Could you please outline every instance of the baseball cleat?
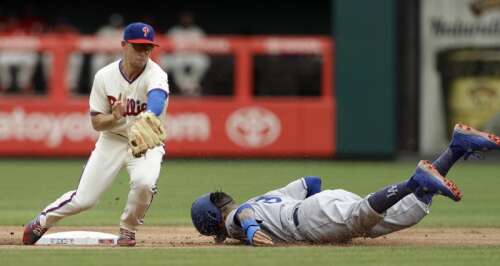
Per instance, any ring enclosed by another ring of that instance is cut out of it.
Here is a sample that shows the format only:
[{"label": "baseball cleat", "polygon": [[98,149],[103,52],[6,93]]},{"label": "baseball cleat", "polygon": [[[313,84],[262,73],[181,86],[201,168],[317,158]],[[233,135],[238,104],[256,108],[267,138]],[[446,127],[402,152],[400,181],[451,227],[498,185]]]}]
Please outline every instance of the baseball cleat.
[{"label": "baseball cleat", "polygon": [[128,247],[132,247],[136,245],[135,232],[133,232],[123,228],[120,228],[119,237],[117,241],[117,244],[120,246]]},{"label": "baseball cleat", "polygon": [[500,137],[496,136],[496,135],[480,131],[469,126],[462,124],[456,124],[454,128],[452,139],[449,147],[458,147],[462,148],[465,152],[464,158],[466,159],[477,151],[500,150]]},{"label": "baseball cleat", "polygon": [[450,180],[442,176],[432,164],[431,162],[422,159],[419,163],[416,169],[415,173],[408,182],[408,188],[418,196],[432,195],[437,194],[443,195],[450,198],[455,201],[461,201],[462,194],[457,186]]},{"label": "baseball cleat", "polygon": [[25,226],[23,236],[23,244],[26,245],[33,245],[47,232],[48,228],[43,227],[40,223],[40,216],[39,214],[36,218],[31,221],[26,225]]}]

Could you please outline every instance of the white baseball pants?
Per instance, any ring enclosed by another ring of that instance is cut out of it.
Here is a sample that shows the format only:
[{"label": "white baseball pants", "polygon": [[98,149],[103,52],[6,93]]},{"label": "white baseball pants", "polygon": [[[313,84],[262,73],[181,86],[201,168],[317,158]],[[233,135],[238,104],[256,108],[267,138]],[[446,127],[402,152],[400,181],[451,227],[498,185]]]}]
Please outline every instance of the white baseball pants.
[{"label": "white baseball pants", "polygon": [[126,139],[120,136],[103,133],[98,140],[92,153],[85,167],[78,186],[76,190],[69,191],[63,195],[44,209],[40,218],[42,226],[50,227],[63,218],[80,212],[88,209],[94,206],[104,191],[109,188],[120,170],[125,166],[130,177],[130,190],[125,208],[121,216],[120,226],[131,231],[136,231],[138,225],[143,224],[143,219],[148,208],[156,191],[156,183],[160,173],[162,159],[165,152],[163,147],[158,147],[148,150],[146,154],[139,158],[135,158],[128,150],[128,144]]}]

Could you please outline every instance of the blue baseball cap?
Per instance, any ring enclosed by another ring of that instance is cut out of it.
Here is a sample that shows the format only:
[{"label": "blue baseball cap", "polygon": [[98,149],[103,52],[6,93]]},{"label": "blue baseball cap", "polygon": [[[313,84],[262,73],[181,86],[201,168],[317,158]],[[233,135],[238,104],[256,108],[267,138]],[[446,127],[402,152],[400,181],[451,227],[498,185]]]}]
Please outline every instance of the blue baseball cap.
[{"label": "blue baseball cap", "polygon": [[124,30],[123,38],[125,42],[132,43],[151,44],[155,46],[160,46],[154,42],[155,34],[153,27],[147,24],[140,22],[135,22],[137,23],[132,23],[126,26]]}]

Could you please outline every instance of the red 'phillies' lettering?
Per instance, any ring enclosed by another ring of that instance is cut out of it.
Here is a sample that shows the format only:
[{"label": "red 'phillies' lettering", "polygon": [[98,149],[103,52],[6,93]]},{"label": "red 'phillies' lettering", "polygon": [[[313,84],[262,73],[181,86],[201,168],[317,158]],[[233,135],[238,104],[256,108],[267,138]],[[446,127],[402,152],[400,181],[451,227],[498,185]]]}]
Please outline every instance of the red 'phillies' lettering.
[{"label": "red 'phillies' lettering", "polygon": [[[147,103],[141,103],[141,101],[132,99],[127,99],[125,116],[136,116],[147,109]],[[110,104],[111,105],[113,105],[116,101],[117,100],[114,96],[108,95],[107,97]]]},{"label": "red 'phillies' lettering", "polygon": [[127,99],[126,113],[125,114],[129,116],[135,116],[146,110],[147,106],[146,102],[141,104],[141,101],[132,99]]},{"label": "red 'phillies' lettering", "polygon": [[110,95],[107,96],[109,102],[111,106],[115,103],[117,99],[114,97]]}]

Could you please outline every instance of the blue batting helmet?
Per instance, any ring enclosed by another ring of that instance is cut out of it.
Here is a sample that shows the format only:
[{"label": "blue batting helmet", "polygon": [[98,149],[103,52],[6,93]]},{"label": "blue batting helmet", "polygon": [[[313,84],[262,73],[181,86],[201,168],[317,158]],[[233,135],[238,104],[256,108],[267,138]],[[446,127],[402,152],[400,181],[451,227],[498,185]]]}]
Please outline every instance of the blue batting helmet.
[{"label": "blue batting helmet", "polygon": [[198,231],[203,235],[214,236],[220,235],[222,233],[220,227],[223,218],[221,210],[211,201],[210,197],[211,193],[207,193],[194,201],[191,208],[191,216],[193,224]]}]

